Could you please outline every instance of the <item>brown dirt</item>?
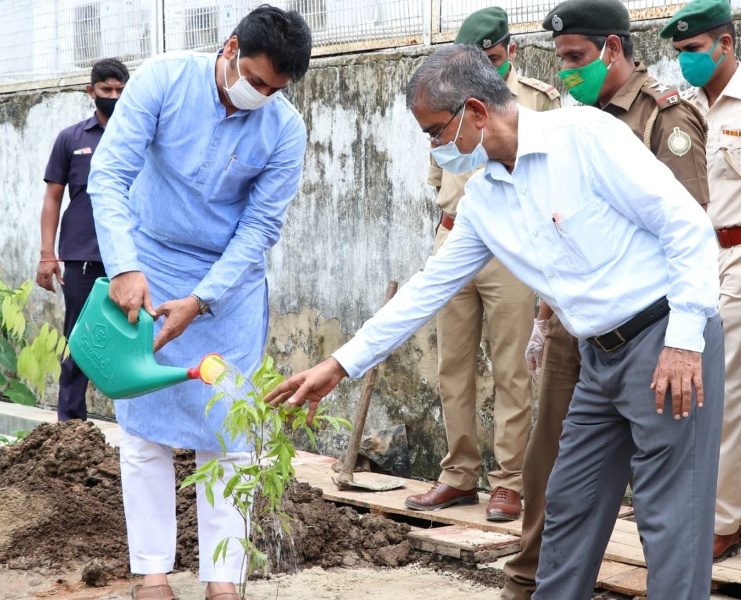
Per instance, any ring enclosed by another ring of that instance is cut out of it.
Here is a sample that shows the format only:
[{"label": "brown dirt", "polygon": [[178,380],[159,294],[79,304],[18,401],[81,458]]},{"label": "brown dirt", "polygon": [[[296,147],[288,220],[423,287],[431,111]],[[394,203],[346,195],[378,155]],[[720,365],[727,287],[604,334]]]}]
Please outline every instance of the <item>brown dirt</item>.
[{"label": "brown dirt", "polygon": [[[122,503],[118,449],[107,444],[101,431],[92,423],[72,422],[41,425],[20,442],[0,449],[0,600],[46,598],[73,600],[125,600],[130,597],[127,547]],[[391,595],[435,595],[438,591],[451,599],[496,598],[505,578],[499,569],[478,569],[453,559],[415,552],[406,540],[409,525],[324,501],[320,490],[298,482],[287,489],[283,509],[291,519],[291,537],[281,536],[273,522],[263,518],[264,540],[263,549],[271,555],[272,573],[265,581],[253,581],[252,598],[276,598],[279,587],[296,600],[320,597],[345,597],[358,594],[381,599]],[[181,600],[202,599],[203,587],[192,574],[197,571],[198,555],[194,489],[178,490],[177,510],[179,530],[175,574],[170,578]],[[193,452],[175,451],[177,484],[195,470]],[[279,573],[293,573],[299,569],[300,574],[284,580]],[[615,598],[619,595],[598,595],[594,598]]]},{"label": "brown dirt", "polygon": [[[107,444],[101,431],[92,423],[72,422],[40,425],[19,443],[0,448],[0,564],[12,569],[65,569],[83,565],[83,580],[89,585],[103,585],[109,579],[128,575],[128,560],[121,492],[118,449]],[[418,557],[405,538],[410,526],[375,515],[361,515],[351,508],[324,502],[320,490],[298,483],[287,489],[283,509],[291,519],[292,537],[278,536],[270,522],[263,521],[267,549],[273,559],[273,572],[283,572],[306,566],[335,567],[401,566],[411,562]],[[179,530],[176,563],[176,571],[197,571],[198,555],[194,488],[178,491],[177,513]],[[176,450],[176,469],[178,484],[195,469],[192,452]]]}]

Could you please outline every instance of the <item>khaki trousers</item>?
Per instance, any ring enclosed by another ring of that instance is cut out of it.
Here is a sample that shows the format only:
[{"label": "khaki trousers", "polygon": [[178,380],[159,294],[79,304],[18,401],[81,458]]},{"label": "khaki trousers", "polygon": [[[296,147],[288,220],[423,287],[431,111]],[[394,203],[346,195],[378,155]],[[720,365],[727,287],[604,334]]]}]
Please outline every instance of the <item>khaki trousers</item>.
[{"label": "khaki trousers", "polygon": [[580,355],[577,339],[568,332],[554,313],[548,322],[539,392],[538,414],[524,458],[523,481],[524,509],[520,552],[505,564],[504,570],[508,578],[501,595],[502,600],[529,600],[535,590],[535,580],[545,521],[546,486],[558,453],[563,420],[565,419],[574,390],[579,379],[580,367]]},{"label": "khaki trousers", "polygon": [[715,513],[714,532],[719,535],[729,535],[738,530],[741,523],[741,247],[737,246],[726,249],[720,248],[720,287],[719,310],[724,323],[725,345],[725,397]]},{"label": "khaki trousers", "polygon": [[[441,463],[442,470],[439,480],[457,489],[470,489],[477,486],[482,460],[478,447],[476,378],[478,353],[481,345],[483,315],[486,314],[487,333],[491,347],[491,364],[496,393],[494,407],[495,430],[493,444],[495,456],[500,468],[487,474],[490,488],[501,486],[522,493],[522,466],[531,421],[532,407],[531,381],[524,355],[531,331],[534,313],[534,293],[511,274],[497,259],[493,259],[437,314],[437,327],[439,384],[449,452]],[[435,251],[441,246],[449,231],[440,226],[436,235]]]}]

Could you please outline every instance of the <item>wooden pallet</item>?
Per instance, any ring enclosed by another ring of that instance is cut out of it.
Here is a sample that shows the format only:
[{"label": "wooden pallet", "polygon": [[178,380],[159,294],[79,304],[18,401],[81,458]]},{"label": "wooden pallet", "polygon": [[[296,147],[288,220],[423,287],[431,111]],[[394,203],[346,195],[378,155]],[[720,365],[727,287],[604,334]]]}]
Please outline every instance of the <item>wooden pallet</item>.
[{"label": "wooden pallet", "polygon": [[[477,538],[473,530],[520,537],[522,520],[501,523],[485,521],[485,510],[488,494],[479,494],[479,505],[456,506],[437,511],[412,511],[403,504],[407,496],[428,492],[431,483],[405,479],[403,488],[382,492],[354,489],[340,491],[332,481],[336,474],[331,468],[336,459],[300,451],[294,462],[298,479],[322,490],[324,499],[365,508],[374,513],[390,516],[401,515],[416,521],[428,521],[432,528],[423,541],[415,542],[441,554],[457,553],[460,557],[478,563],[493,560],[497,549],[488,554],[486,538]],[[606,551],[598,585],[604,589],[635,596],[646,595],[646,577],[645,560],[636,523],[626,517],[632,514],[632,508],[624,507],[617,520]],[[741,582],[741,554],[714,565],[712,573],[714,590],[723,585]],[[374,474],[355,473],[354,478],[378,477]],[[433,532],[443,529],[443,525],[456,526],[438,534]],[[510,549],[513,554],[517,549],[513,544]],[[453,542],[457,534],[460,538],[457,542]],[[507,548],[507,543],[503,543],[502,548]]]}]

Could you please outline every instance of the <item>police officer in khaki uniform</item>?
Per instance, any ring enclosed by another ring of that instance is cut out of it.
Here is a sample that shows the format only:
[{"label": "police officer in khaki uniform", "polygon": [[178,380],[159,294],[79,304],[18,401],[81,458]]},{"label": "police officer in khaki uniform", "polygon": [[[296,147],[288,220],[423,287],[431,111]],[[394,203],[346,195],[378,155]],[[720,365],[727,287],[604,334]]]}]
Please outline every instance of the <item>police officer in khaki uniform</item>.
[{"label": "police officer in khaki uniform", "polygon": [[[491,351],[493,377],[496,388],[494,451],[500,469],[487,473],[491,492],[485,518],[495,521],[517,519],[521,513],[522,467],[532,415],[531,382],[523,356],[530,332],[534,307],[534,296],[531,290],[514,277],[497,259],[493,260],[437,314],[437,330],[440,390],[449,452],[441,463],[442,472],[439,479],[428,493],[408,497],[406,504],[410,509],[433,510],[457,504],[473,504],[478,502],[477,484],[482,460],[478,447],[476,392],[477,359],[481,340],[484,312]],[[511,63],[515,53],[515,44],[511,42],[506,12],[497,6],[477,11],[465,20],[455,40],[455,44],[470,44],[482,47],[521,106],[540,111],[560,107],[559,93],[552,86],[531,78],[519,76]],[[454,224],[458,202],[463,195],[464,185],[475,171],[460,176],[443,171],[433,161],[427,182],[439,189],[437,202],[442,211],[435,242],[435,252],[440,248]]]},{"label": "police officer in khaki uniform", "polygon": [[741,197],[741,73],[734,55],[736,34],[728,0],[696,0],[687,4],[675,14],[660,34],[663,38],[673,38],[675,48],[680,50],[679,61],[684,77],[694,88],[688,97],[705,115],[709,128],[707,148],[708,180],[710,199],[708,214],[716,230],[720,247],[720,290],[719,307],[724,326],[725,342],[725,397],[715,514],[713,558],[718,561],[738,553],[740,547],[739,534],[741,519],[741,209],[738,202]]},{"label": "police officer in khaki uniform", "polygon": [[[667,165],[700,204],[708,204],[708,194],[705,157],[706,126],[703,118],[693,106],[682,100],[677,90],[650,77],[644,65],[633,61],[629,13],[620,0],[567,0],[556,6],[546,17],[542,27],[553,32],[557,56],[562,60],[563,70],[558,74],[574,98],[584,104],[595,105],[626,123],[662,162]],[[525,503],[520,552],[504,566],[508,578],[502,594],[502,600],[529,600],[535,589],[535,578],[546,516],[546,486],[557,455],[562,426],[580,371],[580,356],[576,339],[570,335],[545,303],[541,304],[528,351],[528,360],[533,375],[538,365],[542,364],[538,415],[525,456],[523,478]]]}]

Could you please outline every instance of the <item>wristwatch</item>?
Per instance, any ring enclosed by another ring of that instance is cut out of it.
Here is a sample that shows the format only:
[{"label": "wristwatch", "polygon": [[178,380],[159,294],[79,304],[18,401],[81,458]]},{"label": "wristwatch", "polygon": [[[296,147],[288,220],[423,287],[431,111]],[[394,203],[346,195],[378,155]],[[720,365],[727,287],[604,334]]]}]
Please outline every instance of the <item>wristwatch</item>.
[{"label": "wristwatch", "polygon": [[197,301],[198,305],[198,315],[204,315],[209,312],[210,312],[208,304],[198,296],[195,293],[190,295]]}]

